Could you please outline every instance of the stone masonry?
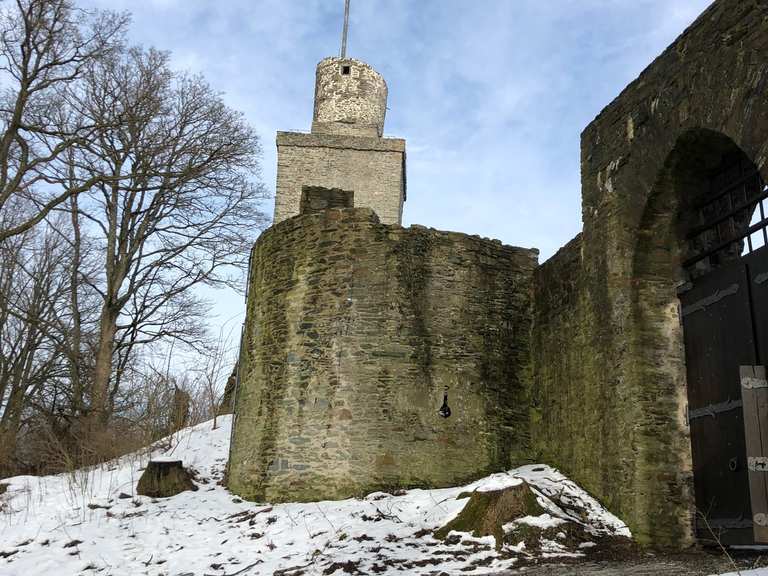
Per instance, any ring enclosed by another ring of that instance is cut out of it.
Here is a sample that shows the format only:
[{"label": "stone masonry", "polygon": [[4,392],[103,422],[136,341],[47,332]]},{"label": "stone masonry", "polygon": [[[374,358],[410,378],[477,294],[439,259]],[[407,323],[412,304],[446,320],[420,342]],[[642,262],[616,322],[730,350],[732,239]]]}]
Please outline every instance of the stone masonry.
[{"label": "stone masonry", "polygon": [[[627,522],[638,542],[659,548],[681,548],[692,544],[695,513],[683,337],[676,287],[681,283],[686,223],[683,208],[694,200],[703,167],[736,150],[768,176],[768,0],[717,0],[582,132],[582,232],[540,267],[534,252],[467,235],[400,225],[405,191],[405,141],[382,138],[387,86],[373,70],[356,60],[326,59],[319,65],[312,134],[278,133],[278,178],[274,226],[263,234],[253,249],[246,324],[229,471],[231,490],[249,499],[277,501],[340,498],[380,489],[453,485],[533,460],[557,466]],[[446,386],[451,417],[438,415]],[[302,192],[315,194],[305,214],[300,214]],[[318,209],[323,203],[354,208]]]},{"label": "stone masonry", "polygon": [[405,191],[405,141],[400,139],[339,135],[278,132],[277,139],[278,155],[275,223],[300,213],[301,188],[308,185],[353,191],[355,207],[369,207],[375,211],[384,224],[400,224]]},{"label": "stone masonry", "polygon": [[683,230],[680,209],[700,191],[681,178],[682,169],[704,157],[717,159],[726,148],[741,150],[768,176],[768,0],[717,0],[586,128],[582,135],[582,203],[583,233],[537,270],[533,356],[534,399],[532,429],[537,457],[559,467],[628,523],[638,541],[658,547],[683,547],[691,543],[694,510],[690,438],[685,413],[687,398],[683,339],[676,288],[682,281]]},{"label": "stone masonry", "polygon": [[309,186],[344,189],[353,193],[355,207],[367,207],[373,209],[384,224],[401,224],[402,210],[406,195],[405,140],[382,137],[386,110],[387,88],[383,78],[367,64],[355,59],[326,58],[317,65],[312,133],[277,132],[278,164],[274,222],[276,223],[300,213],[302,187]]},{"label": "stone masonry", "polygon": [[334,57],[322,60],[317,67],[312,132],[319,134],[341,134],[359,136],[382,137],[386,113],[387,95],[387,85],[382,76],[365,63],[355,59]]},{"label": "stone masonry", "polygon": [[[538,252],[462,234],[384,225],[370,209],[333,209],[288,219],[262,234],[253,251],[242,368],[228,481],[233,491],[250,499],[270,501],[304,501],[344,498],[382,489],[456,485],[529,459],[528,406],[525,371],[528,360],[532,277]],[[446,389],[452,416],[444,418],[438,414]]]}]

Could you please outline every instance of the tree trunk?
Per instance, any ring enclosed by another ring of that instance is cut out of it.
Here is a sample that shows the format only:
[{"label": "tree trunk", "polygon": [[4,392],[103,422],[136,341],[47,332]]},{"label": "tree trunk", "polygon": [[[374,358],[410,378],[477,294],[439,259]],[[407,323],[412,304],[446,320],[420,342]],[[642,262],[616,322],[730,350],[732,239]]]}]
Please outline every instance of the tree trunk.
[{"label": "tree trunk", "polygon": [[17,471],[13,463],[15,458],[17,439],[17,431],[14,429],[5,429],[5,427],[0,427],[0,478],[12,475],[14,475]]},{"label": "tree trunk", "polygon": [[[79,276],[81,267],[82,243],[78,212],[78,195],[74,194],[71,200],[70,215],[73,233],[72,260],[70,268],[69,286],[70,292],[70,311],[72,315],[72,327],[68,347],[68,360],[69,372],[72,386],[73,404],[72,409],[76,418],[82,415],[85,404],[83,385],[83,377],[81,369],[82,318],[80,310],[79,296],[80,280]],[[74,181],[74,169],[70,167],[70,180]]]},{"label": "tree trunk", "polygon": [[91,395],[90,422],[97,427],[103,427],[107,422],[110,415],[107,409],[107,402],[109,385],[112,369],[112,362],[117,319],[117,314],[112,312],[106,304],[102,311],[100,319],[98,348],[95,357],[93,378]]},{"label": "tree trunk", "polygon": [[189,394],[175,386],[172,404],[172,409],[170,417],[170,433],[175,433],[188,425],[189,421],[189,415],[191,400]]},{"label": "tree trunk", "polygon": [[167,460],[157,459],[149,462],[137,485],[137,494],[156,498],[163,497],[170,497],[187,490],[197,491],[197,486],[192,482],[191,475],[182,465],[182,460]]}]

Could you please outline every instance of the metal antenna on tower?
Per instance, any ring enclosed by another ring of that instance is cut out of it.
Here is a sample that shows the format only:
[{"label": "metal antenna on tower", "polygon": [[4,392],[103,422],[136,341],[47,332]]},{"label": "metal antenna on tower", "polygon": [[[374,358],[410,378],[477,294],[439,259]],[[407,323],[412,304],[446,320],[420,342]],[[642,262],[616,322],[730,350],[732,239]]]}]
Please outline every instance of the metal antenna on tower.
[{"label": "metal antenna on tower", "polygon": [[347,37],[348,33],[349,15],[350,0],[345,0],[345,10],[343,30],[342,37],[341,54],[341,58],[345,58],[346,56]]}]

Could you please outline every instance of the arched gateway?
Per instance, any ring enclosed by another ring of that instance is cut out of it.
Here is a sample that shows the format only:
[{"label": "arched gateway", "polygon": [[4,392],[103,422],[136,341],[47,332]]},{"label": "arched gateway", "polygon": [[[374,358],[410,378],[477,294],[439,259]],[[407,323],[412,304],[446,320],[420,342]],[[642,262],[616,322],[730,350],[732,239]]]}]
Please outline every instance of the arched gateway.
[{"label": "arched gateway", "polygon": [[768,0],[717,0],[586,128],[582,135],[582,232],[540,267],[535,252],[465,235],[400,226],[405,190],[405,142],[382,137],[387,85],[370,66],[349,58],[328,58],[319,64],[312,134],[279,133],[275,226],[261,235],[253,252],[228,475],[230,489],[252,500],[286,501],[340,498],[386,488],[453,485],[529,461],[555,464],[627,522],[639,543],[679,549],[700,540],[740,543],[768,542],[768,390],[762,370],[768,360],[768,238],[766,230],[768,154]]},{"label": "arched gateway", "polygon": [[[695,534],[698,538],[744,544],[766,539],[763,521],[768,510],[768,493],[760,460],[768,454],[768,389],[754,383],[764,381],[764,366],[768,360],[768,284],[763,285],[768,278],[768,191],[754,162],[729,138],[711,130],[691,129],[679,137],[652,191],[639,228],[634,270],[633,314],[640,328],[634,346],[640,356],[652,350],[665,362],[645,368],[643,378],[685,382],[687,404],[684,415],[690,433],[694,495]],[[661,317],[676,306],[679,298],[679,326],[669,324],[663,333],[654,332],[653,327],[665,324]]]},{"label": "arched gateway", "polygon": [[768,542],[768,494],[765,477],[768,472],[768,383],[765,378],[765,367],[768,363],[768,250],[765,185],[754,163],[735,147],[724,152],[711,168],[701,167],[704,189],[685,204],[684,213],[690,220],[686,227],[684,268],[688,281],[680,287],[684,336],[695,495],[697,513],[696,532],[701,539],[715,536],[732,543]]},{"label": "arched gateway", "polygon": [[766,182],[768,167],[768,3],[764,0],[717,0],[586,128],[582,135],[582,204],[583,232],[537,269],[532,349],[534,414],[532,432],[538,457],[560,466],[628,522],[638,540],[659,547],[680,547],[715,536],[726,543],[765,542],[767,462],[768,450],[768,393],[761,368],[768,363],[768,270]]}]

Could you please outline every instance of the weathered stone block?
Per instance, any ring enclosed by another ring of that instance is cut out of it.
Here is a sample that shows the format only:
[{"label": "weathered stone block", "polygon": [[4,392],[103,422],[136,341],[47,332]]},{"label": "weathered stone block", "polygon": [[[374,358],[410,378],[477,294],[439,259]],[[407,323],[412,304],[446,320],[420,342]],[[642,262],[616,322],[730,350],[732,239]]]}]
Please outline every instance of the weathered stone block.
[{"label": "weathered stone block", "polygon": [[353,206],[372,208],[384,224],[400,224],[406,192],[405,140],[399,139],[351,135],[278,132],[277,137],[278,158],[274,221],[277,223],[300,213],[303,187],[318,187],[354,191]]}]

